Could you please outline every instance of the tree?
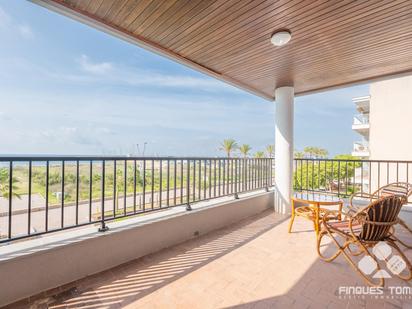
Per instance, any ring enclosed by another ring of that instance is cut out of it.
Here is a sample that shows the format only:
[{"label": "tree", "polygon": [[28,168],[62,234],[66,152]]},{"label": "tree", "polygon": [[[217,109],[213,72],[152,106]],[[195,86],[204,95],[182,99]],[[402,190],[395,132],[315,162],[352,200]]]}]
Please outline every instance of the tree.
[{"label": "tree", "polygon": [[268,145],[266,147],[266,152],[269,158],[273,158],[275,153],[275,146],[272,144]]},{"label": "tree", "polygon": [[250,145],[246,144],[244,144],[240,146],[239,149],[240,152],[244,158],[247,158],[248,155],[251,150],[252,149]]},{"label": "tree", "polygon": [[233,139],[226,139],[221,143],[221,147],[218,149],[225,152],[228,158],[230,158],[233,151],[235,151],[238,147],[237,142]]},{"label": "tree", "polygon": [[[351,194],[358,191],[359,187],[353,182],[355,170],[361,166],[360,161],[355,161],[356,157],[349,155],[336,155],[333,160],[317,161],[302,161],[296,164],[294,174],[293,185],[295,190],[327,190],[332,183],[339,185],[341,194]],[[335,160],[341,160],[340,162]]]},{"label": "tree", "polygon": [[299,159],[303,159],[304,157],[304,153],[296,150],[294,152],[294,158]]},{"label": "tree", "polygon": [[303,149],[304,157],[308,158],[317,159],[322,158],[326,158],[328,155],[328,151],[325,149],[318,147],[310,146],[308,146]]},{"label": "tree", "polygon": [[[0,169],[0,193],[3,198],[8,199],[9,199],[9,171],[7,168],[4,168]],[[20,199],[22,197],[16,192],[17,190],[17,184],[19,181],[17,178],[13,177],[12,182],[12,197],[16,197]]]},{"label": "tree", "polygon": [[257,151],[255,154],[255,158],[264,158],[265,157],[265,153],[262,151]]}]

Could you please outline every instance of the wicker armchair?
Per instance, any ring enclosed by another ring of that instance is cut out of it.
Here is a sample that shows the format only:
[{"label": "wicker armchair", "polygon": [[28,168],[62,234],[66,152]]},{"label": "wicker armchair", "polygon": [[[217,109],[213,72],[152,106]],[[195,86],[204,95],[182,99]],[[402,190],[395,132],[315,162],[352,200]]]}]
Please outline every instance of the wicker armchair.
[{"label": "wicker armchair", "polygon": [[[347,214],[352,215],[358,211],[363,205],[357,205],[355,202],[355,198],[362,198],[367,200],[370,202],[379,198],[392,195],[400,197],[402,200],[403,204],[407,203],[409,198],[412,194],[412,184],[404,182],[396,182],[384,186],[380,188],[371,194],[363,193],[357,193],[353,194],[350,198],[350,204]],[[407,248],[412,250],[412,244],[407,244],[403,241],[396,237],[394,231],[395,227],[392,227],[393,231],[393,236],[395,240]],[[401,219],[399,219],[399,224],[412,234],[412,229]]]},{"label": "wicker armchair", "polygon": [[[365,207],[359,210],[347,220],[341,221],[331,221],[326,214],[323,218],[322,228],[317,241],[317,251],[321,259],[328,262],[335,260],[341,253],[355,271],[359,273],[364,280],[370,285],[375,286],[384,286],[384,277],[374,277],[373,274],[366,274],[359,268],[353,256],[367,256],[371,259],[376,262],[378,272],[380,270],[379,263],[375,255],[370,252],[371,248],[380,242],[384,242],[394,249],[400,257],[404,260],[406,267],[401,273],[395,275],[404,280],[410,280],[412,277],[412,265],[398,246],[392,234],[392,227],[399,222],[398,216],[404,201],[401,197],[391,195],[374,200]],[[329,237],[337,248],[336,252],[329,256],[327,256],[321,251],[322,241],[325,237]],[[343,244],[339,240],[343,238]]]}]

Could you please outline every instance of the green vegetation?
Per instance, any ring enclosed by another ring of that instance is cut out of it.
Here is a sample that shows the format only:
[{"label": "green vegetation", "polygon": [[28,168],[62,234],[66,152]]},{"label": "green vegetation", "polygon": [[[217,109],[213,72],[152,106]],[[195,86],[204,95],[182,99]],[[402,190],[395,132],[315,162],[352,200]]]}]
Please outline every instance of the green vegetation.
[{"label": "green vegetation", "polygon": [[230,158],[232,153],[239,148],[237,142],[233,139],[225,139],[221,144],[220,148],[219,149],[225,152],[227,157]]},{"label": "green vegetation", "polygon": [[251,150],[252,149],[250,145],[246,144],[244,144],[240,146],[239,149],[240,152],[243,157],[243,158],[247,158]]},{"label": "green vegetation", "polygon": [[255,158],[264,158],[265,157],[265,153],[262,151],[257,151],[255,154]]},{"label": "green vegetation", "polygon": [[275,145],[271,144],[266,146],[266,151],[267,157],[272,158],[274,158],[275,152]]},{"label": "green vegetation", "polygon": [[[1,168],[0,171],[0,193],[4,198],[9,199],[9,187],[10,189],[9,182],[9,170],[6,168]],[[18,186],[18,180],[17,178],[13,176],[11,189],[12,187],[12,197],[15,197],[20,198],[20,194],[17,192]]]},{"label": "green vegetation", "polygon": [[[328,190],[333,192],[338,190],[342,193],[354,194],[359,188],[353,184],[353,179],[355,175],[355,169],[361,167],[361,163],[353,160],[358,159],[350,155],[338,155],[333,158],[335,159],[344,161],[312,161],[308,160],[298,161],[294,173],[293,186],[295,190],[305,189],[314,190]],[[340,183],[338,183],[337,179],[340,179]]]}]

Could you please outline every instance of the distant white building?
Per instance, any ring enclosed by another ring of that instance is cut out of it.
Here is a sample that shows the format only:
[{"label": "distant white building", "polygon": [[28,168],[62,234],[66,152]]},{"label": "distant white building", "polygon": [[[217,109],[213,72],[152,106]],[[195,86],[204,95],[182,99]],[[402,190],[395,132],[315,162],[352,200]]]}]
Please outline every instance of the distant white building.
[{"label": "distant white building", "polygon": [[356,106],[357,113],[353,119],[352,129],[360,135],[359,140],[354,142],[353,148],[352,155],[363,158],[368,158],[370,154],[369,151],[369,136],[370,124],[369,120],[370,112],[370,96],[365,96],[353,98],[352,100]]}]

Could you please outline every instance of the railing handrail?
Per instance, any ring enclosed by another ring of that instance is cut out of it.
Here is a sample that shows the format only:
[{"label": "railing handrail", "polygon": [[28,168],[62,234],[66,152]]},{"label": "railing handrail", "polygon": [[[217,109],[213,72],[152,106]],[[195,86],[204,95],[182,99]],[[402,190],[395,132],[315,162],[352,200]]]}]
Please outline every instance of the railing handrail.
[{"label": "railing handrail", "polygon": [[345,162],[358,162],[369,163],[367,162],[376,163],[408,163],[412,164],[412,160],[380,160],[360,159],[336,159],[318,158],[294,158],[294,160],[299,160],[318,161],[322,161]]},{"label": "railing handrail", "polygon": [[0,162],[15,161],[29,162],[30,161],[91,161],[89,160],[96,161],[106,160],[108,161],[117,160],[121,161],[122,160],[216,160],[253,159],[258,160],[271,159],[275,159],[270,157],[259,158],[249,157],[207,157],[185,156],[91,156],[83,155],[75,156],[57,155],[37,156],[17,155],[15,156],[0,156]]}]

